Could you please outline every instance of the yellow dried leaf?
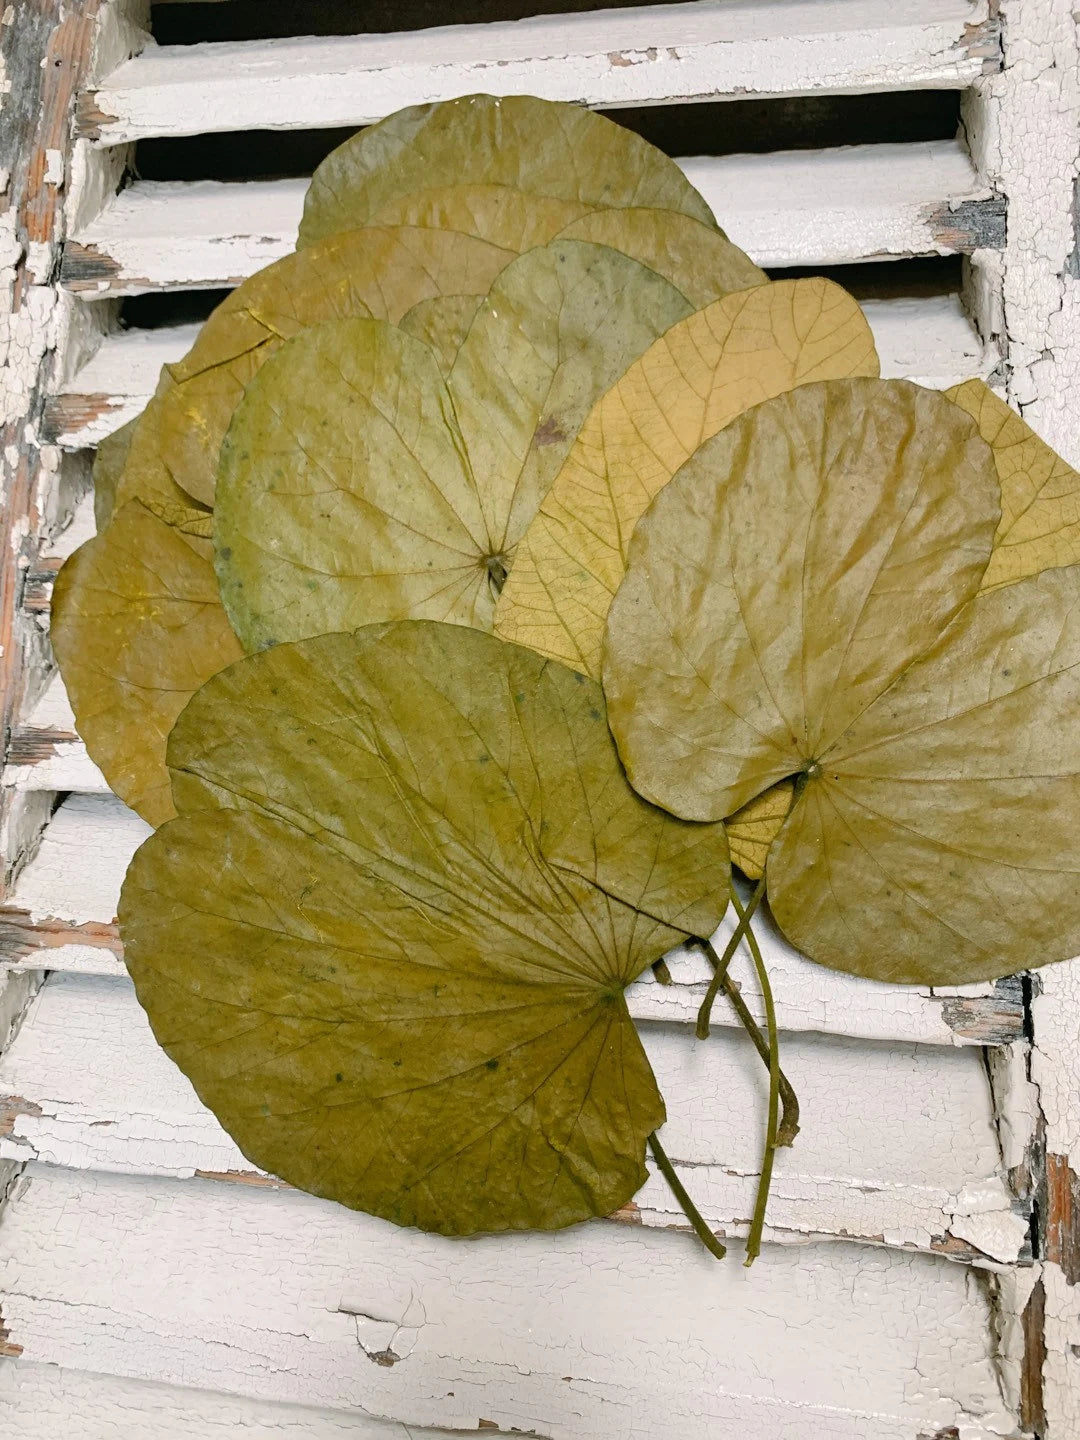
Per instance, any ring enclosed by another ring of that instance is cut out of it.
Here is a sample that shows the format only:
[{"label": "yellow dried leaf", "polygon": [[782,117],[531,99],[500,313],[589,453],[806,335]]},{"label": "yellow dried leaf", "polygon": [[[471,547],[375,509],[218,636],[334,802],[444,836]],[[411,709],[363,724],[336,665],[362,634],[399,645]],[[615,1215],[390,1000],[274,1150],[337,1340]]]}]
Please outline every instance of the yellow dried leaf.
[{"label": "yellow dried leaf", "polygon": [[872,334],[856,302],[836,284],[818,278],[774,283],[734,293],[680,322],[657,340],[594,407],[565,463],[518,548],[514,566],[496,610],[496,633],[591,675],[599,675],[602,638],[608,608],[626,569],[627,548],[635,525],[661,488],[701,445],[745,409],[808,381],[879,374]]},{"label": "yellow dried leaf", "polygon": [[1080,562],[1080,475],[1059,456],[1016,413],[981,380],[970,380],[944,393],[976,420],[981,435],[992,449],[1001,487],[1001,519],[982,587],[984,591],[1012,583],[1049,569]]}]

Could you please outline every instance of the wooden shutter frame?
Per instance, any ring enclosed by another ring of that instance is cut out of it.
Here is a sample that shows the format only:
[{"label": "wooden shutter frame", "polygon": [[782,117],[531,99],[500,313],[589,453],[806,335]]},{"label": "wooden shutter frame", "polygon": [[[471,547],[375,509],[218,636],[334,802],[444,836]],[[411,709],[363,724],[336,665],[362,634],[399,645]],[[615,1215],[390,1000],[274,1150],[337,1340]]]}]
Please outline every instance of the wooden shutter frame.
[{"label": "wooden shutter frame", "polygon": [[[5,554],[0,591],[0,694],[9,771],[0,798],[0,841],[6,877],[13,877],[33,853],[53,807],[55,790],[10,783],[40,744],[51,760],[86,766],[85,757],[54,754],[69,737],[28,736],[27,721],[48,676],[47,652],[38,618],[55,549],[86,478],[84,456],[62,453],[57,442],[92,439],[93,424],[71,425],[62,398],[96,393],[77,389],[74,371],[98,343],[106,309],[89,316],[70,295],[91,282],[121,292],[138,274],[105,270],[85,241],[62,257],[66,224],[79,230],[114,187],[125,151],[92,149],[93,138],[132,139],[138,125],[116,120],[106,103],[110,90],[93,84],[138,44],[139,7],[105,0],[21,0],[13,22],[5,11],[0,46],[18,117],[0,133],[0,171],[8,172],[7,209],[0,219],[1,308],[8,330],[0,382],[2,513]],[[1068,0],[1003,0],[1000,10],[971,34],[956,74],[966,82],[964,113],[969,148],[991,193],[979,210],[925,218],[933,234],[968,236],[947,246],[973,252],[966,302],[985,343],[999,351],[1007,396],[1066,458],[1080,464],[1080,415],[1070,409],[1080,376],[1080,244],[1076,224],[1076,178],[1080,165],[1080,44]],[[988,1039],[1010,1041],[990,1054],[1004,1154],[1019,1188],[1034,1196],[1039,1259],[1033,1267],[1002,1267],[995,1282],[1006,1390],[1015,1392],[1022,1424],[1045,1440],[1071,1440],[1080,1430],[1080,963],[1071,961],[1023,982],[1023,996],[1004,986],[988,1002],[955,997],[953,1014]],[[68,942],[114,950],[115,936],[90,929],[75,938],[37,932],[10,913],[0,917],[0,959],[11,967],[0,997],[0,1049],[32,1002],[45,949]],[[643,51],[632,47],[606,52],[614,71],[645,63]],[[4,1330],[0,1295],[0,1355],[19,1353],[18,1339]],[[11,1185],[17,1166],[0,1160],[0,1191]],[[54,788],[66,789],[72,772],[58,763]],[[984,75],[1000,44],[1002,64]]]}]

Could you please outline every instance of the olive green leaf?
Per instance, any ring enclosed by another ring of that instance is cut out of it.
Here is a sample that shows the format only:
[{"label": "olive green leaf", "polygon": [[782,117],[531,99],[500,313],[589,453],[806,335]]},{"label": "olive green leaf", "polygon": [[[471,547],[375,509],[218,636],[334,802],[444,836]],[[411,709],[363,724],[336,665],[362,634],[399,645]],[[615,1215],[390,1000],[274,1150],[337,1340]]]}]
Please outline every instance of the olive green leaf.
[{"label": "olive green leaf", "polygon": [[574,200],[530,193],[507,185],[489,184],[460,184],[413,191],[394,197],[374,213],[370,223],[382,225],[407,225],[459,231],[479,238],[519,254],[552,241],[573,222],[590,213],[593,207]]},{"label": "olive green leaf", "polygon": [[872,336],[856,301],[828,280],[781,281],[732,294],[684,320],[661,337],[596,404],[518,548],[514,571],[499,600],[495,633],[598,677],[603,631],[610,602],[625,572],[627,550],[635,525],[656,494],[697,448],[746,408],[805,382],[879,372]]},{"label": "olive green leaf", "polygon": [[522,95],[495,97],[480,94],[404,109],[354,136],[325,159],[315,172],[307,197],[299,241],[301,249],[337,232],[357,229],[412,193],[450,186],[504,186],[538,196],[608,208],[636,206],[674,210],[713,224],[712,212],[675,163],[636,134],[579,106]]},{"label": "olive green leaf", "polygon": [[159,1040],[252,1162],[307,1190],[405,1225],[448,1233],[560,1227],[617,1209],[644,1181],[644,1140],[664,1119],[663,1103],[626,1008],[623,988],[675,941],[711,930],[722,912],[727,852],[722,827],[687,825],[641,801],[625,782],[607,727],[600,687],[517,647],[460,627],[409,622],[282,645],[230,668],[202,689],[181,716],[168,747],[179,816],[141,847],[127,875],[119,909],[125,957]]},{"label": "olive green leaf", "polygon": [[[1055,816],[1065,741],[1043,746],[1044,725],[1061,724],[1055,681],[1036,686],[1032,680],[1060,669],[1050,647],[1018,625],[1041,592],[1067,658],[1071,620],[1048,588],[974,605],[1000,516],[994,459],[970,417],[943,397],[904,382],[848,380],[808,385],[752,409],[703,446],[658,498],[634,534],[629,569],[609,614],[603,671],[611,724],[631,782],[645,797],[691,819],[727,817],[783,780],[795,779],[795,801],[768,856],[766,879],[775,916],[792,941],[821,963],[891,981],[959,983],[1053,957],[1040,950],[1046,926],[1029,913],[1044,904],[1033,871],[1044,868],[1049,905],[1056,905],[1080,837],[1066,838]],[[986,899],[995,884],[1016,908]],[[976,926],[969,912],[984,905],[986,923]]]},{"label": "olive green leaf", "polygon": [[120,500],[179,492],[205,507],[213,507],[215,476],[222,439],[246,386],[286,339],[312,326],[354,315],[396,321],[419,301],[442,294],[484,294],[513,253],[464,234],[402,227],[372,227],[352,234],[337,236],[300,254],[289,255],[246,280],[214,311],[185,360],[166,368],[157,395],[138,424],[118,492]]},{"label": "olive green leaf", "polygon": [[1080,951],[1080,757],[1076,717],[1080,709],[1080,567],[1070,566],[982,593],[964,608],[936,644],[858,717],[823,760],[823,778],[808,785],[769,860],[769,895],[774,915],[793,943],[823,963],[885,981],[955,984],[990,978],[1074,956]]},{"label": "olive green leaf", "polygon": [[970,380],[944,393],[975,419],[981,434],[992,449],[1000,481],[1002,514],[993,552],[983,580],[983,589],[1011,583],[1049,568],[1080,563],[1080,475],[1058,456],[1020,417],[981,380]]},{"label": "olive green leaf", "polygon": [[103,439],[98,446],[93,465],[94,509],[96,526],[99,531],[105,527],[115,507],[116,490],[126,461],[137,419],[129,422]]},{"label": "olive green leaf", "polygon": [[594,211],[570,224],[561,232],[562,238],[583,240],[607,245],[631,256],[665,277],[685,295],[697,311],[729,293],[762,285],[768,278],[722,231],[691,216],[664,209],[630,207]]},{"label": "olive green leaf", "polygon": [[66,561],[57,578],[52,605],[51,638],[80,732],[90,755],[120,798],[154,826],[174,814],[165,762],[165,743],[175,718],[202,683],[242,654],[219,601],[209,541],[185,534],[133,501],[121,507],[101,534],[84,544]]},{"label": "olive green leaf", "polygon": [[401,329],[428,345],[435,354],[444,375],[449,375],[482,300],[480,296],[441,296],[419,302],[404,315],[399,323]]},{"label": "olive green leaf", "polygon": [[217,568],[225,607],[246,649],[409,616],[491,628],[494,603],[522,535],[591,406],[653,339],[688,312],[684,297],[655,273],[616,251],[582,242],[558,241],[518,258],[501,273],[477,314],[446,382],[431,351],[398,329],[370,321],[340,322],[296,337],[250,384],[222,451],[216,519]]}]

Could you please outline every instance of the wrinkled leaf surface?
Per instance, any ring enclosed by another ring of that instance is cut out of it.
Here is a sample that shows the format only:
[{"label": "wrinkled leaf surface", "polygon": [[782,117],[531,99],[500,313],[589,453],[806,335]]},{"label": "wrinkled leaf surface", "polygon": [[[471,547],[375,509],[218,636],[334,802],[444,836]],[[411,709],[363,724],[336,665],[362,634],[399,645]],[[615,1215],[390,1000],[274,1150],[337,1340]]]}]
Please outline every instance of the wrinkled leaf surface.
[{"label": "wrinkled leaf surface", "polygon": [[446,382],[431,351],[393,327],[363,320],[322,327],[294,340],[250,385],[222,454],[216,532],[221,595],[246,649],[387,620],[423,617],[490,629],[495,599],[511,565],[517,544],[594,401],[656,337],[688,311],[684,297],[660,277],[619,252],[573,240],[532,251],[506,267],[478,311]]},{"label": "wrinkled leaf surface", "polygon": [[[693,819],[731,815],[784,779],[797,779],[796,800],[768,856],[768,891],[776,918],[796,945],[821,963],[891,981],[957,984],[1055,958],[1077,939],[1067,902],[1080,840],[1058,817],[1074,784],[1066,759],[1071,741],[1056,737],[1076,679],[1039,678],[1071,667],[1073,569],[1063,570],[1059,590],[1034,585],[1011,603],[1004,588],[975,603],[1000,517],[994,458],[969,417],[942,397],[903,382],[853,380],[802,387],[750,411],[704,445],[661,494],[634,536],[629,569],[609,615],[604,673],[611,723],[632,784],[653,801]],[[1049,907],[1065,906],[1054,955],[1042,950],[1052,924],[1034,887],[1041,868]],[[1046,621],[1028,633],[1039,602],[1046,606]],[[1024,887],[1040,919],[1020,912]],[[1061,633],[1059,655],[1045,637]],[[1004,898],[988,906],[994,884]]]},{"label": "wrinkled leaf surface", "polygon": [[332,234],[365,225],[390,206],[417,192],[453,186],[503,186],[541,196],[598,207],[640,206],[674,210],[713,224],[712,212],[675,163],[637,135],[580,106],[523,96],[475,95],[403,109],[354,136],[322,162],[312,179],[298,241],[303,248]]},{"label": "wrinkled leaf surface", "polygon": [[518,549],[514,570],[500,598],[496,616],[497,633],[592,675],[599,675],[601,645],[608,608],[625,571],[627,551],[635,525],[658,492],[701,444],[745,409],[804,382],[878,372],[872,335],[855,301],[832,282],[816,279],[770,284],[733,294],[684,320],[661,337],[596,404]]},{"label": "wrinkled leaf surface", "polygon": [[173,732],[169,755],[180,816],[143,845],[128,873],[119,910],[125,957],[156,1034],[251,1161],[307,1190],[403,1224],[448,1233],[562,1226],[618,1208],[644,1180],[644,1139],[664,1118],[663,1104],[625,1005],[622,989],[673,943],[711,928],[722,914],[727,851],[721,826],[690,826],[642,802],[625,782],[609,735],[599,687],[526,651],[461,627],[412,622],[283,645],[231,668],[199,692]]}]

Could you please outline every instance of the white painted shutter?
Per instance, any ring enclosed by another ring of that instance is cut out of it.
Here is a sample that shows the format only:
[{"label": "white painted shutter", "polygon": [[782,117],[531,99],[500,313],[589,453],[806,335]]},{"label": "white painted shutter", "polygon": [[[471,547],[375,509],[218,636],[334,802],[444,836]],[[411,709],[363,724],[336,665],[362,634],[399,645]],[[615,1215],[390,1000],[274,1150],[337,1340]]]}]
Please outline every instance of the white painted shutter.
[{"label": "white painted shutter", "polygon": [[[213,296],[293,247],[304,178],[140,178],[119,188],[135,157],[185,156],[182,137],[209,136],[203,156],[272,149],[255,133],[280,129],[284,151],[296,138],[376,119],[402,105],[476,90],[525,91],[625,112],[663,106],[687,139],[676,152],[732,237],[773,272],[822,266],[864,298],[884,372],[940,387],[977,374],[992,381],[1073,463],[1080,461],[1072,382],[1080,369],[1080,263],[1072,207],[1079,149],[1077,34],[1066,0],[705,0],[591,11],[572,0],[552,0],[561,14],[528,16],[529,5],[470,0],[467,22],[426,0],[370,7],[393,18],[376,33],[303,36],[305,4],[290,6],[294,35],[185,44],[149,40],[149,18],[162,32],[273,28],[287,8],[276,0],[157,5],[151,18],[139,0],[27,0],[3,13],[9,116],[26,137],[15,151],[0,261],[9,572],[2,644],[10,717],[0,829],[11,882],[0,913],[0,1435],[32,1439],[257,1435],[369,1440],[483,1430],[587,1440],[979,1440],[1080,1435],[1080,965],[957,992],[872,985],[808,965],[774,934],[767,937],[786,1062],[802,1101],[803,1130],[793,1151],[780,1152],[766,1247],[753,1271],[705,1257],[659,1180],[614,1219],[558,1235],[448,1241],[395,1229],[280,1186],[253,1171],[156,1046],[117,955],[115,904],[127,861],[147,830],[110,793],[77,736],[44,642],[51,576],[93,527],[84,487],[91,447],[143,407],[162,364],[184,354]],[[764,1110],[761,1068],[739,1030],[718,1028],[707,1044],[691,1038],[704,979],[699,963],[673,964],[675,986],[638,982],[631,1001],[671,1113],[667,1145],[711,1223],[743,1235],[752,1201]],[[881,134],[880,117],[945,112],[935,92],[961,92],[962,124],[928,139]],[[831,114],[832,140],[826,148],[761,151],[759,132],[795,135]],[[353,7],[311,0],[321,30]],[[825,97],[910,94],[891,108]]]}]

